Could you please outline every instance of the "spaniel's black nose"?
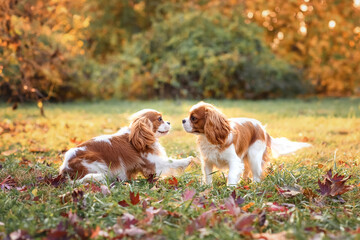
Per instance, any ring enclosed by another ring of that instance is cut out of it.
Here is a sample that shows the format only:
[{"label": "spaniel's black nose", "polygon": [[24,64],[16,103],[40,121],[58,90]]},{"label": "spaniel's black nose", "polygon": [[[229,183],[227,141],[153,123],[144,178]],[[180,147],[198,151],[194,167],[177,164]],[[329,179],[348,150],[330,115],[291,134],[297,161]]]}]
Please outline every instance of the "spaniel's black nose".
[{"label": "spaniel's black nose", "polygon": [[170,125],[170,122],[167,122],[168,125]]},{"label": "spaniel's black nose", "polygon": [[183,125],[186,121],[184,118],[182,121]]}]

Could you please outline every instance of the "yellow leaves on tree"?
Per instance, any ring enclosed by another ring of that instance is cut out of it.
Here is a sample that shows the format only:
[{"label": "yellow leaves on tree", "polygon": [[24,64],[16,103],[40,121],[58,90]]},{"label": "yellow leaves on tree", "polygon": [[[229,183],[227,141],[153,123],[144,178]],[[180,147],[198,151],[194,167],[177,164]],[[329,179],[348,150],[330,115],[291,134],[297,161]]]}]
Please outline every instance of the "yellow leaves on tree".
[{"label": "yellow leaves on tree", "polygon": [[276,53],[285,58],[293,64],[304,70],[305,78],[309,80],[315,87],[316,93],[331,95],[344,95],[354,93],[360,93],[359,85],[360,81],[360,9],[351,1],[338,1],[334,0],[318,1],[291,1],[283,0],[279,1],[271,0],[256,0],[252,1],[245,1],[245,14],[248,19],[266,28],[266,39],[269,44]]}]

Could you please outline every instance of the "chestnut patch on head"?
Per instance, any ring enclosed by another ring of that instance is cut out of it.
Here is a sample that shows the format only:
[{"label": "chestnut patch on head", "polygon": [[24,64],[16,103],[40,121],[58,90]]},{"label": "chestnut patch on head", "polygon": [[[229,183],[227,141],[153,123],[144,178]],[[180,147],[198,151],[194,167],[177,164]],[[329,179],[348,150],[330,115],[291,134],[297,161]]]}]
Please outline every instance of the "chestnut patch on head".
[{"label": "chestnut patch on head", "polygon": [[204,133],[205,117],[205,107],[199,107],[191,112],[189,117],[192,127],[194,133]]},{"label": "chestnut patch on head", "polygon": [[224,145],[227,138],[231,130],[230,125],[224,114],[223,114],[216,108],[212,104],[201,102],[197,105],[195,105],[196,108],[192,110],[189,117],[194,133],[204,133],[209,142],[215,145]]},{"label": "chestnut patch on head", "polygon": [[152,124],[152,130],[155,134],[156,133],[159,127],[163,122],[164,124],[163,118],[162,120],[162,115],[160,113],[153,111],[149,111],[145,113],[142,116],[148,119]]}]

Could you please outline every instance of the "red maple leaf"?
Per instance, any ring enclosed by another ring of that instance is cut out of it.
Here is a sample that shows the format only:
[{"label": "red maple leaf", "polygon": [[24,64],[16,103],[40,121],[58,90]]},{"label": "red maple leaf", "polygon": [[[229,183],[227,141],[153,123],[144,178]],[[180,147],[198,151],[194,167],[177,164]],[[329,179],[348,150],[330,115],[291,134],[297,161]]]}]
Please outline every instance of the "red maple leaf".
[{"label": "red maple leaf", "polygon": [[245,202],[245,201],[246,200],[241,197],[236,195],[236,191],[234,190],[231,194],[231,196],[234,200],[236,204],[240,206],[241,205]]},{"label": "red maple leaf", "polygon": [[136,196],[134,193],[135,192],[130,191],[130,196],[131,204],[134,205],[138,204],[140,201],[139,193],[138,192]]},{"label": "red maple leaf", "polygon": [[176,187],[178,186],[178,182],[177,178],[173,177],[166,180],[166,182],[170,185]]},{"label": "red maple leaf", "polygon": [[130,205],[124,200],[120,201],[119,200],[118,204],[123,207],[126,207]]},{"label": "red maple leaf", "polygon": [[338,174],[332,175],[332,171],[330,169],[324,176],[324,180],[322,181],[318,180],[319,190],[316,190],[323,196],[330,196],[334,197],[340,195],[341,195],[351,190],[354,187],[351,185],[345,185],[346,181],[352,176],[346,177]]}]

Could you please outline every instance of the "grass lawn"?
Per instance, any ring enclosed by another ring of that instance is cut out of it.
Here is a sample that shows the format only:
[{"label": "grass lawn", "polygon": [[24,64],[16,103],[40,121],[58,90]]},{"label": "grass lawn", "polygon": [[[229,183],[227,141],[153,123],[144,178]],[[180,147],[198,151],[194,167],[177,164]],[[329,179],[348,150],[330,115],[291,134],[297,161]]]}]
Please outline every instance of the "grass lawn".
[{"label": "grass lawn", "polygon": [[[355,239],[360,237],[360,99],[333,99],[305,101],[297,100],[251,101],[209,101],[220,108],[229,117],[253,117],[267,125],[268,132],[274,137],[286,137],[292,140],[311,142],[313,147],[289,156],[273,159],[267,177],[259,184],[241,181],[236,188],[226,188],[226,173],[215,171],[213,186],[202,186],[200,164],[191,164],[184,172],[176,173],[176,179],[167,177],[154,182],[142,178],[124,183],[109,178],[107,185],[94,184],[80,185],[67,182],[58,185],[50,176],[55,177],[65,151],[83,141],[102,134],[109,134],[128,124],[127,118],[133,113],[144,108],[153,108],[162,112],[165,120],[172,123],[172,132],[160,140],[169,155],[175,157],[198,156],[194,136],[186,133],[181,127],[181,119],[185,117],[194,101],[158,101],[136,102],[112,101],[87,103],[45,104],[46,118],[41,117],[35,105],[20,105],[18,110],[13,111],[9,105],[0,104],[0,179],[2,189],[0,193],[0,240],[8,235],[37,238],[59,239],[74,238],[117,238],[194,239],[202,238],[213,239],[255,238],[264,239],[308,239],[314,237],[318,239]],[[320,195],[318,182],[329,169],[346,177],[352,176],[345,184],[353,186],[351,190],[335,197]],[[2,181],[10,175],[13,180]],[[230,195],[235,190],[235,199]],[[135,195],[130,198],[131,191]],[[136,197],[139,192],[139,202]]]}]

